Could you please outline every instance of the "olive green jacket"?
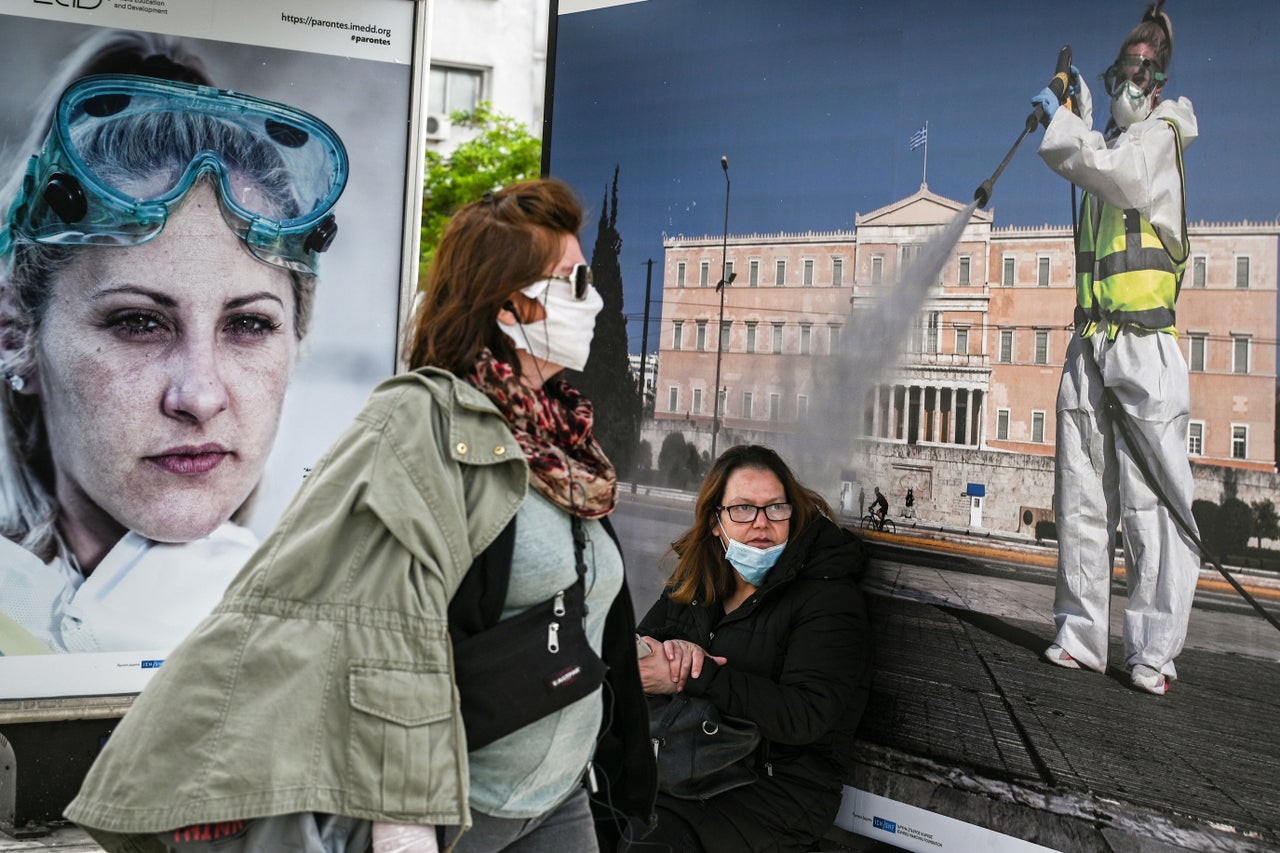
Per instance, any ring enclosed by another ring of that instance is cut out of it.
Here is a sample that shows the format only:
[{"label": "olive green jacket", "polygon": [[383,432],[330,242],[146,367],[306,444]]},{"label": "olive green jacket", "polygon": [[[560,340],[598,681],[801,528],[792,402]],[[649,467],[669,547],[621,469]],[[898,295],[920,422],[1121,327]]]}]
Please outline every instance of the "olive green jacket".
[{"label": "olive green jacket", "polygon": [[232,583],[217,609],[170,655],[111,737],[66,813],[112,850],[150,850],[146,835],[188,825],[311,811],[385,821],[469,826],[467,757],[446,621],[449,600],[473,561],[507,525],[524,499],[528,474],[522,453],[500,414],[482,393],[445,371],[427,368],[385,381],[305,481],[276,528]]}]

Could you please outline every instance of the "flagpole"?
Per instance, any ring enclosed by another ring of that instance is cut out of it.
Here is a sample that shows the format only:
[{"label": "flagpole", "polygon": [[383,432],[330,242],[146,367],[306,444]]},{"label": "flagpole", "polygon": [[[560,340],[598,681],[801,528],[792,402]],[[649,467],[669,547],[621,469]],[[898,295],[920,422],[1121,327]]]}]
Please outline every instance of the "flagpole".
[{"label": "flagpole", "polygon": [[926,185],[927,179],[928,123],[926,119],[925,125],[917,133],[913,134],[909,141],[911,152],[922,145],[925,149],[924,156],[924,164],[922,178],[922,187]]},{"label": "flagpole", "polygon": [[928,142],[927,127],[928,129],[928,121],[926,120],[924,127],[925,138],[924,139],[924,159],[922,177],[922,185],[927,185],[927,164]]}]

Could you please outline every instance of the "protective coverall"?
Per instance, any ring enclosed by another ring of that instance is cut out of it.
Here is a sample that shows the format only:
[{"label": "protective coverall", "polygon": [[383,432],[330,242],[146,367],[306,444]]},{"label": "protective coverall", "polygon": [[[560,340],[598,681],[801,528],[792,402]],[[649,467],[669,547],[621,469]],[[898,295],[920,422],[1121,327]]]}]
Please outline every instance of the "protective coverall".
[{"label": "protective coverall", "polygon": [[[1126,666],[1145,664],[1173,681],[1177,676],[1173,660],[1183,647],[1200,562],[1198,548],[1182,531],[1146,481],[1134,458],[1139,453],[1178,513],[1194,527],[1191,508],[1195,490],[1185,448],[1190,405],[1187,368],[1171,327],[1160,331],[1107,323],[1105,315],[1100,323],[1080,322],[1068,346],[1057,402],[1055,509],[1060,540],[1055,600],[1056,642],[1082,666],[1105,671],[1108,656],[1110,587],[1117,523],[1121,526],[1125,550],[1128,593],[1123,632]],[[1081,79],[1081,117],[1059,108],[1049,125],[1038,152],[1051,169],[1093,196],[1093,202],[1136,212],[1169,250],[1179,254],[1185,238],[1184,191],[1176,145],[1189,146],[1199,133],[1192,105],[1186,98],[1159,102],[1148,119],[1138,122],[1109,141],[1092,129],[1091,96]],[[1131,447],[1106,406],[1103,388],[1110,390],[1141,447]]]}]

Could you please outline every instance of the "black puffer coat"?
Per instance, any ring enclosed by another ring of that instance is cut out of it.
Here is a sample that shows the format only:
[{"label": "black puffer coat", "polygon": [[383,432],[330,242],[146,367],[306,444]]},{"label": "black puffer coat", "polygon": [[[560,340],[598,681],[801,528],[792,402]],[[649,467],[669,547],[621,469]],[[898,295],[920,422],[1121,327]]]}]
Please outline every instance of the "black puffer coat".
[{"label": "black puffer coat", "polygon": [[820,516],[792,539],[758,591],[727,616],[720,603],[679,605],[662,596],[640,623],[639,632],[660,640],[687,639],[728,660],[723,667],[708,659],[699,678],[688,681],[686,692],[710,699],[722,713],[756,721],[764,740],[759,757],[759,781],[698,803],[659,794],[658,807],[677,813],[692,825],[707,852],[807,850],[830,829],[840,802],[843,778],[850,763],[854,733],[869,696],[872,659],[870,629],[863,598],[857,584],[868,557],[859,539]]}]

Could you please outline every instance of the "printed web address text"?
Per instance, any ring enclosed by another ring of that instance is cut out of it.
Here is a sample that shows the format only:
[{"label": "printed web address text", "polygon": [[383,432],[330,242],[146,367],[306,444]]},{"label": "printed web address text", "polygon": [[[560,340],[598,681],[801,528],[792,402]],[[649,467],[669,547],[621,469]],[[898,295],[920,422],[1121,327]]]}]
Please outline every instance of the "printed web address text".
[{"label": "printed web address text", "polygon": [[390,45],[391,33],[389,29],[372,25],[364,25],[342,21],[333,21],[321,19],[308,15],[295,15],[287,13],[282,13],[282,21],[288,23],[304,26],[331,29],[349,32],[351,41],[359,43]]}]

